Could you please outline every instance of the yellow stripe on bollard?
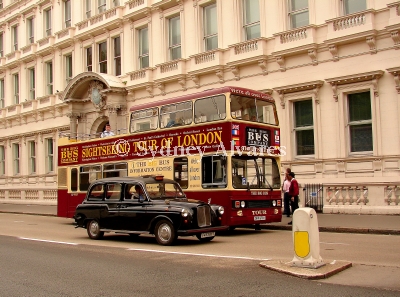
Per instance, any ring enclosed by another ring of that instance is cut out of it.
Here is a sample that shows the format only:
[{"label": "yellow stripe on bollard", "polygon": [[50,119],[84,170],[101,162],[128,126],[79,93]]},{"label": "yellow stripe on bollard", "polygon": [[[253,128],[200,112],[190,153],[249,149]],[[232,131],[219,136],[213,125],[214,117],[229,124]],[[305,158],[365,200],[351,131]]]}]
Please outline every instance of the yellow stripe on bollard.
[{"label": "yellow stripe on bollard", "polygon": [[294,247],[295,253],[298,257],[305,258],[310,252],[309,233],[306,231],[295,231],[294,234]]}]

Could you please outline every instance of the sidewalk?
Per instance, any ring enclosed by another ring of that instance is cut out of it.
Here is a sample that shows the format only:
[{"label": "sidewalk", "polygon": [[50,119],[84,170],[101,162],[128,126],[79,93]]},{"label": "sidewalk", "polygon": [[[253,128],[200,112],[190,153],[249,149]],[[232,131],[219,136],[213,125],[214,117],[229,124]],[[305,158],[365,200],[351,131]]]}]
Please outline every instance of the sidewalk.
[{"label": "sidewalk", "polygon": [[[400,235],[400,215],[362,215],[340,214],[317,214],[318,218],[318,223],[320,232],[360,233],[396,235]],[[0,203],[0,213],[7,213],[26,214],[50,216],[57,216],[57,206],[53,205],[23,204]],[[281,223],[265,224],[261,226],[262,229],[277,230],[292,230],[292,226],[288,225],[288,222],[292,220],[283,215]]]}]

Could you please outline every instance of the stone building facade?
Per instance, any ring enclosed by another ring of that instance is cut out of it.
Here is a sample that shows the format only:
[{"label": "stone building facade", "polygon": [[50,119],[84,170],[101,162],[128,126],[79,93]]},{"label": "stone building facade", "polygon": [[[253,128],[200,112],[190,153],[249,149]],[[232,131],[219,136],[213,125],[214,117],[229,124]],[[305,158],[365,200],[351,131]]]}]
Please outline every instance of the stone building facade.
[{"label": "stone building facade", "polygon": [[400,214],[400,1],[370,0],[310,0],[306,1],[266,0],[49,0],[2,0],[0,8],[0,202],[56,203],[57,173],[57,140],[64,134],[80,139],[97,137],[108,121],[116,134],[127,133],[129,108],[134,105],[226,85],[251,88],[272,94],[276,101],[282,136],[281,144],[286,147],[287,154],[282,157],[282,167],[291,167],[301,184],[321,183],[325,212],[372,213]]}]

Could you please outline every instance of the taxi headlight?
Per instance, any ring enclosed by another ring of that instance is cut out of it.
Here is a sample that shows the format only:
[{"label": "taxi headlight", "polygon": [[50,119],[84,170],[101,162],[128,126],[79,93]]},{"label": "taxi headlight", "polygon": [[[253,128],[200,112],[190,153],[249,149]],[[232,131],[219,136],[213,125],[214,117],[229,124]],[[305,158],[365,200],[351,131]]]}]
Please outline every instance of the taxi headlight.
[{"label": "taxi headlight", "polygon": [[181,212],[182,217],[186,217],[185,218],[189,216],[189,211],[187,209],[183,208],[181,211]]},{"label": "taxi headlight", "polygon": [[224,207],[223,206],[219,206],[218,209],[218,213],[221,215],[225,214],[224,213]]},{"label": "taxi headlight", "polygon": [[245,205],[245,201],[241,201],[241,203],[240,203],[242,208],[244,208],[246,204]]},{"label": "taxi headlight", "polygon": [[272,201],[272,205],[274,208],[277,204],[276,205],[276,200],[274,200]]}]

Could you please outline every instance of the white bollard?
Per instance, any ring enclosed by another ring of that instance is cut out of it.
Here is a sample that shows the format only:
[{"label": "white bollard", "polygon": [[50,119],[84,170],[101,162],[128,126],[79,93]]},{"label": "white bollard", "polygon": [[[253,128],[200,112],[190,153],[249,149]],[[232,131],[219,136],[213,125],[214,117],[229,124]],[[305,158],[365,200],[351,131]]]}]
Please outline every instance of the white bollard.
[{"label": "white bollard", "polygon": [[298,208],[293,215],[293,222],[292,226],[294,249],[294,257],[290,264],[294,266],[310,268],[317,268],[325,265],[320,255],[319,240],[319,233],[317,215],[313,208]]}]

